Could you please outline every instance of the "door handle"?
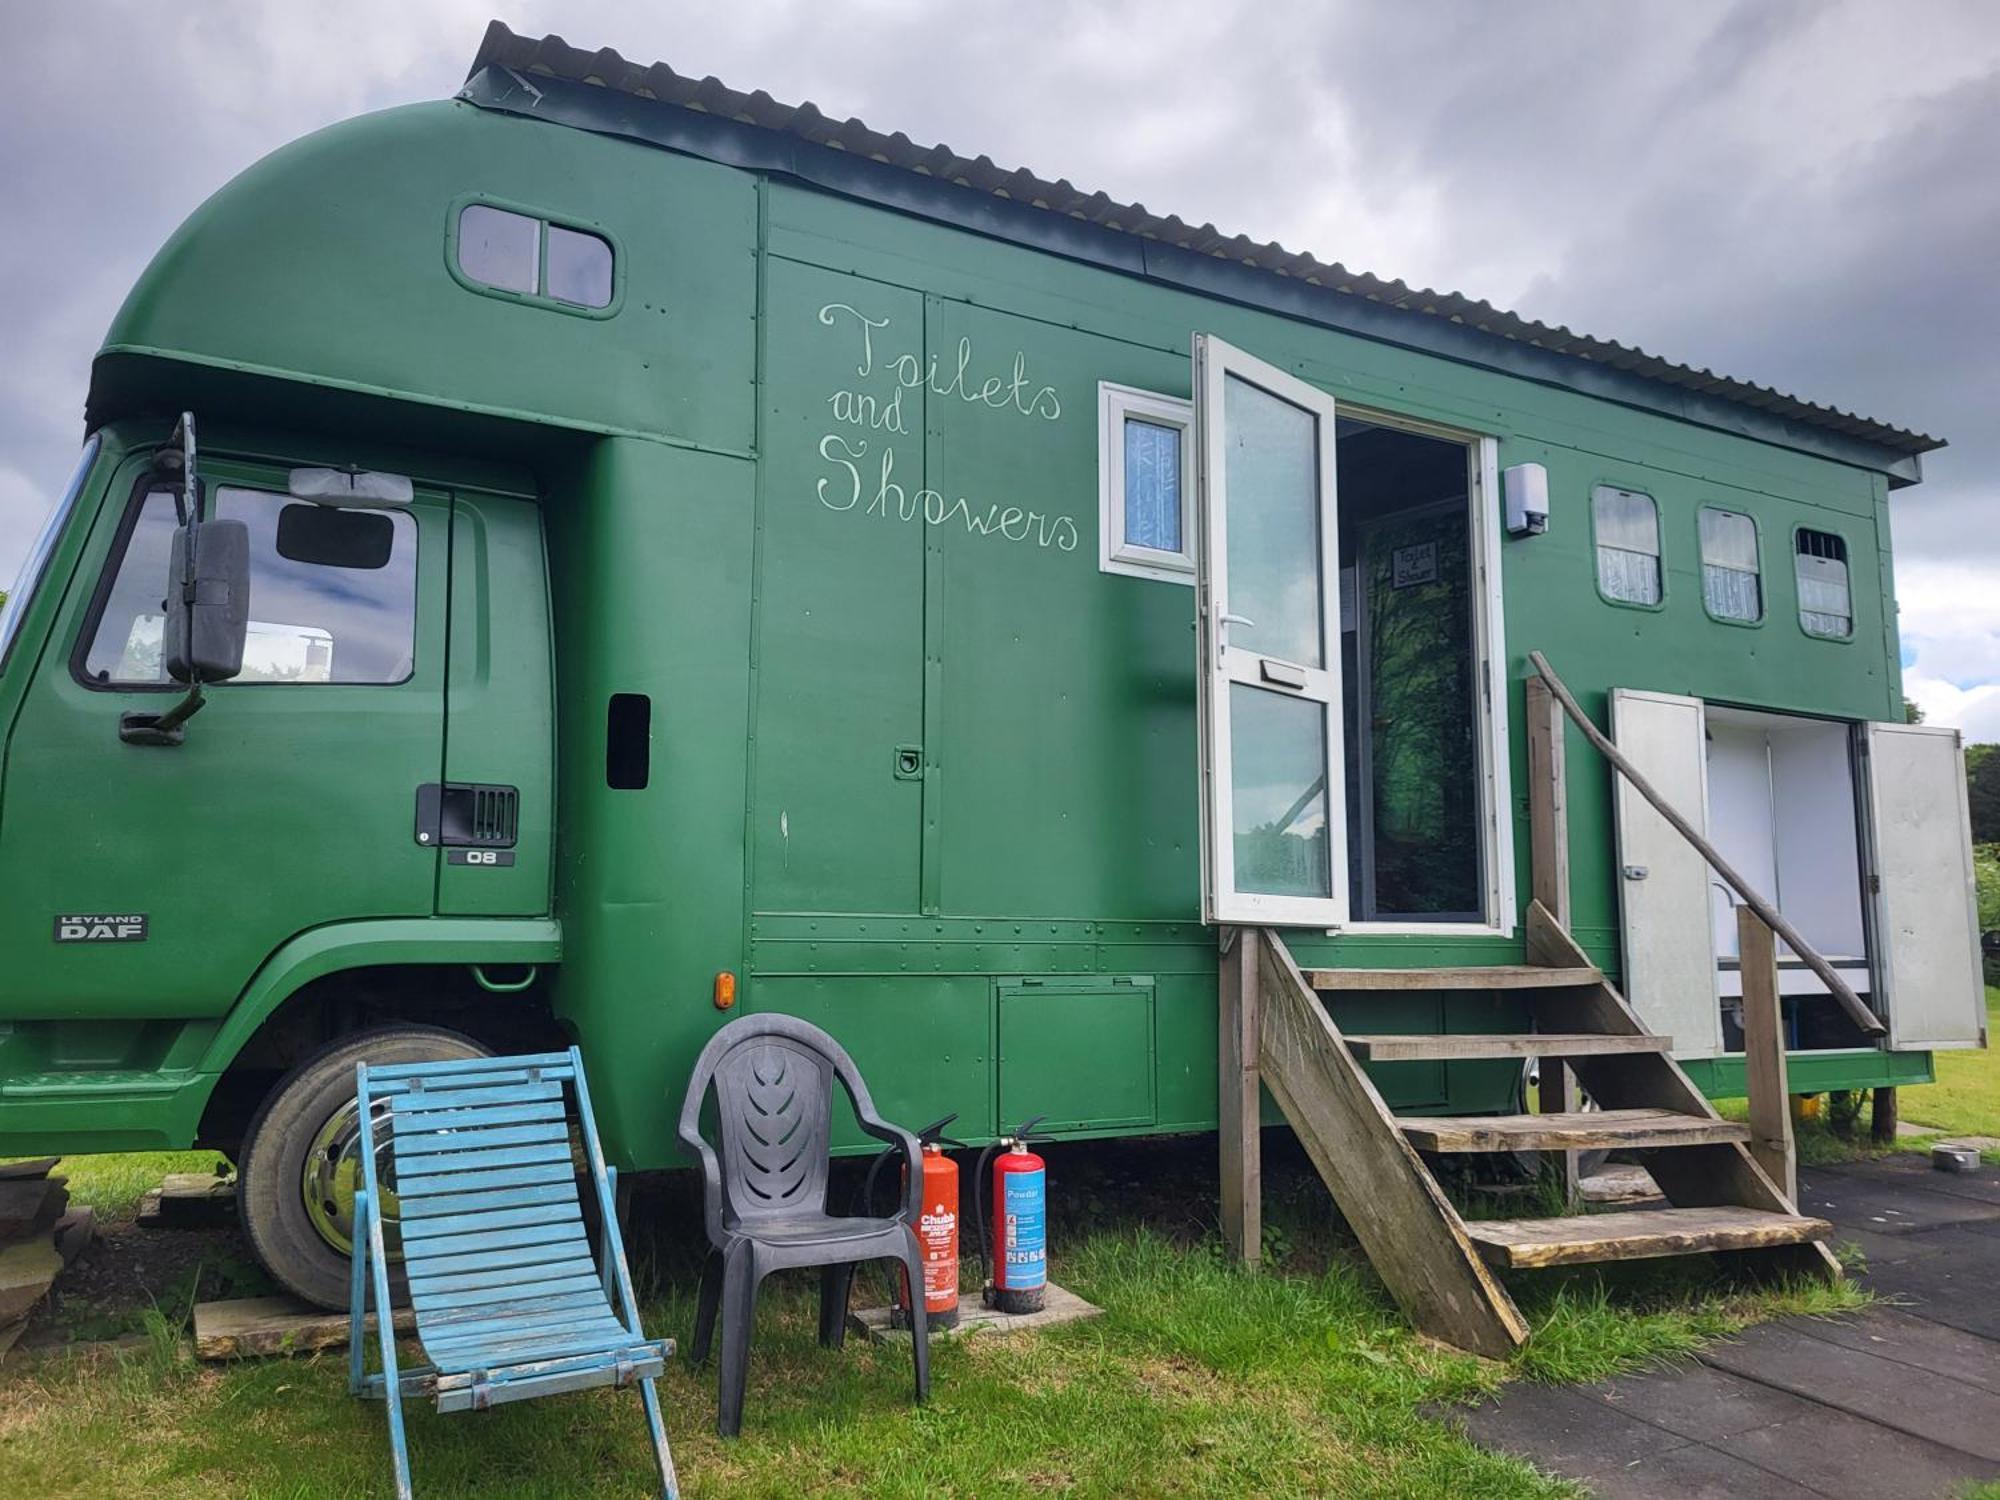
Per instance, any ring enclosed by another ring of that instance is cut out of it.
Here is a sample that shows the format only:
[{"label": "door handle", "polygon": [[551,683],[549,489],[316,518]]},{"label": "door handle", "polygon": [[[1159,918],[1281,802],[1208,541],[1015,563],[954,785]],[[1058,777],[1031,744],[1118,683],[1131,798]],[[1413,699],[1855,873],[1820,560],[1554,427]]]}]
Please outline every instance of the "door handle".
[{"label": "door handle", "polygon": [[1234,624],[1254,628],[1254,621],[1246,617],[1231,613],[1226,613],[1219,616],[1218,624],[1225,626]]}]

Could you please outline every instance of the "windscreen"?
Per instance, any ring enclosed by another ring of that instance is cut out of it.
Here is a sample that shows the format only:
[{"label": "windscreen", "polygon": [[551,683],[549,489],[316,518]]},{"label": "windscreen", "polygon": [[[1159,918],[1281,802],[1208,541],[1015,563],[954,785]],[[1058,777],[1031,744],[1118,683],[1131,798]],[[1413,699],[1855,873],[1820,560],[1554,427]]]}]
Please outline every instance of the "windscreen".
[{"label": "windscreen", "polygon": [[100,445],[99,436],[93,433],[87,440],[74,470],[59,499],[48,515],[39,534],[31,545],[13,585],[0,600],[0,671],[7,666],[19,625],[45,570],[49,554],[71,510]]}]

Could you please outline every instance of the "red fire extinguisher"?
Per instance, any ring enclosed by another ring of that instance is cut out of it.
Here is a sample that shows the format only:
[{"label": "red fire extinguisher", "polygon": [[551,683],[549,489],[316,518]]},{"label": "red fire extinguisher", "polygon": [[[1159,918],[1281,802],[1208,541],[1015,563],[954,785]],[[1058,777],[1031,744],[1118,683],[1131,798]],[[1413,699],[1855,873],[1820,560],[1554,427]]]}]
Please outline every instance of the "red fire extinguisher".
[{"label": "red fire extinguisher", "polygon": [[1022,1123],[1012,1135],[988,1147],[981,1157],[976,1177],[976,1190],[990,1187],[990,1198],[975,1207],[980,1229],[982,1265],[988,1275],[983,1300],[1002,1312],[1017,1314],[1039,1311],[1045,1304],[1047,1282],[1047,1192],[1045,1160],[1028,1148],[1031,1130],[1047,1116],[1036,1116]]},{"label": "red fire extinguisher", "polygon": [[[926,1323],[933,1328],[950,1328],[959,1321],[959,1177],[957,1165],[943,1150],[946,1145],[964,1149],[964,1143],[942,1136],[943,1129],[958,1117],[953,1112],[918,1131],[922,1177],[920,1217],[915,1227],[922,1253]],[[899,1272],[897,1301],[891,1315],[894,1326],[908,1327],[911,1291],[907,1272]],[[872,1203],[876,1171],[897,1151],[893,1146],[872,1162],[863,1190],[863,1203]],[[902,1181],[907,1195],[909,1167],[905,1164]]]}]

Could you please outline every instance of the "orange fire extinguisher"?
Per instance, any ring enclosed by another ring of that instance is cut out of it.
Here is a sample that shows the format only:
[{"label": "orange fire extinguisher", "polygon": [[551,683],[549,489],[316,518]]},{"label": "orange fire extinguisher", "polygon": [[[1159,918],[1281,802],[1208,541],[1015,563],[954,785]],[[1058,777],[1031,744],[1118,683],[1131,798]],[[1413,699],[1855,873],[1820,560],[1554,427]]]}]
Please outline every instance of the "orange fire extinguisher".
[{"label": "orange fire extinguisher", "polygon": [[[965,1144],[942,1135],[943,1129],[958,1117],[955,1111],[918,1131],[922,1177],[921,1211],[916,1229],[922,1253],[926,1322],[931,1328],[955,1327],[959,1318],[959,1175],[956,1163],[945,1153],[945,1146],[966,1149]],[[908,1327],[911,1291],[907,1273],[899,1272],[897,1301],[891,1319],[897,1327]],[[872,1203],[876,1173],[897,1150],[892,1146],[872,1162],[863,1191],[863,1203]],[[907,1194],[908,1164],[903,1171],[904,1190]]]}]

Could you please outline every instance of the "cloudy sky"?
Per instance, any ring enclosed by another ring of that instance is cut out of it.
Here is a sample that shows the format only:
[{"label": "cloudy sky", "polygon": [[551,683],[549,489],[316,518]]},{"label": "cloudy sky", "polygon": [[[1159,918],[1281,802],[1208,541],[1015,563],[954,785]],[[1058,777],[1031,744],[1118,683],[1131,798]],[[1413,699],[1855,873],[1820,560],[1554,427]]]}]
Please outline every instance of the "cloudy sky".
[{"label": "cloudy sky", "polygon": [[596,0],[345,0],[337,6],[214,0],[73,0],[9,6],[9,87],[0,97],[0,178],[10,222],[0,244],[0,580],[11,576],[79,443],[88,358],[149,253],[202,197],[283,141],[354,113],[455,91],[488,18],[723,80],[1040,172],[1415,283],[1459,290],[1528,314],[1950,438],[1953,447],[1926,460],[1927,483],[1894,499],[1907,686],[1933,719],[2000,741],[2000,4],[1990,0],[1270,0],[1165,0],[1088,6],[1043,0],[979,6],[852,0],[689,7]]}]

